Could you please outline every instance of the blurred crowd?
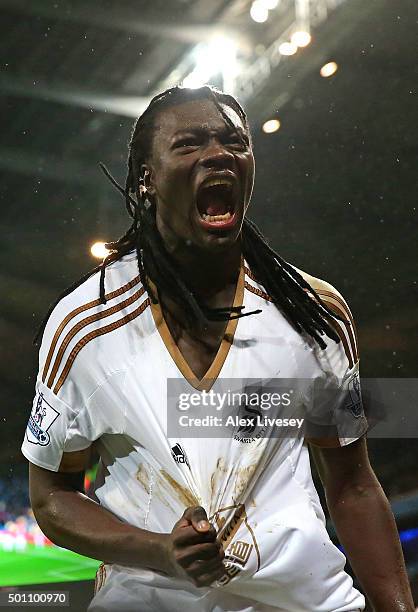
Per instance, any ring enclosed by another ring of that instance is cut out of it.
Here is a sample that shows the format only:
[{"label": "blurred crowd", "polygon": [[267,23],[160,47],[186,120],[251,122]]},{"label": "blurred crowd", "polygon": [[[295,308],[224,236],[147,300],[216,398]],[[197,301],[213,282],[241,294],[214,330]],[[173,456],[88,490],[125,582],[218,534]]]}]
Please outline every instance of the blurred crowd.
[{"label": "blurred crowd", "polygon": [[25,515],[30,505],[27,479],[26,475],[21,474],[19,475],[14,475],[13,478],[0,477],[0,528],[2,528],[8,521],[13,519],[19,514]]},{"label": "blurred crowd", "polygon": [[[53,545],[50,541],[42,532],[37,523],[30,505],[28,486],[27,465],[15,465],[6,473],[0,474],[0,551],[24,550],[29,543],[38,546]],[[96,477],[97,465],[95,465],[86,472],[84,486],[88,495]]]},{"label": "blurred crowd", "polygon": [[14,478],[12,486],[9,478],[0,478],[0,550],[8,551],[17,550],[24,550],[28,544],[33,544],[36,546],[41,547],[52,544],[41,531],[36,521],[30,506],[28,492],[27,477],[22,475]]}]

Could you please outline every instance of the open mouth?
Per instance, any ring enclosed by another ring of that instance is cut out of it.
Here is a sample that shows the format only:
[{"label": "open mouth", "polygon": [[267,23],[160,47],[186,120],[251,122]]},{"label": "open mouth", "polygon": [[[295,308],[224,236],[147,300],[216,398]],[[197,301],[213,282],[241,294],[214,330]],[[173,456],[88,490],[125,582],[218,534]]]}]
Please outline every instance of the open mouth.
[{"label": "open mouth", "polygon": [[218,178],[213,178],[202,185],[198,191],[197,198],[197,206],[200,217],[204,224],[212,226],[217,225],[224,227],[233,220],[236,209],[236,205],[237,195],[233,183],[229,180]]}]

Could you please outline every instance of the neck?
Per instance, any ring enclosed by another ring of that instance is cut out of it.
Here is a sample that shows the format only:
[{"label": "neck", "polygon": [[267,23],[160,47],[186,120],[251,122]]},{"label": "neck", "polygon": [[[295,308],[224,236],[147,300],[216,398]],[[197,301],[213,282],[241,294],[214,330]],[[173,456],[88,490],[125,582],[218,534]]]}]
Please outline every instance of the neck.
[{"label": "neck", "polygon": [[238,240],[230,249],[219,252],[198,252],[189,250],[181,252],[173,252],[171,255],[175,260],[179,268],[179,274],[193,292],[204,301],[209,301],[214,296],[236,282],[240,270],[242,253],[241,248],[241,244]]}]

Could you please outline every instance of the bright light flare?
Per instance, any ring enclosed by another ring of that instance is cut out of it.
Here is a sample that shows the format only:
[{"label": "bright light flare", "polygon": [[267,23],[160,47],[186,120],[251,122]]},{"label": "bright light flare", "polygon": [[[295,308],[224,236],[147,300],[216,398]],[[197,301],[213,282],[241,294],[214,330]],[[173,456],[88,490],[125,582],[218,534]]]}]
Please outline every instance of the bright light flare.
[{"label": "bright light flare", "polygon": [[182,84],[185,87],[193,89],[201,87],[206,84],[210,77],[205,78],[204,74],[199,73],[197,69],[194,69],[190,74],[185,77]]},{"label": "bright light flare", "polygon": [[250,11],[251,18],[258,23],[262,23],[267,22],[269,9],[267,8],[261,0],[255,0],[252,4]]},{"label": "bright light flare", "polygon": [[224,63],[229,61],[235,58],[237,53],[237,44],[232,39],[221,36],[218,36],[214,38],[207,44],[199,48],[196,54],[196,67],[208,70],[210,66],[216,72],[222,68]]},{"label": "bright light flare", "polygon": [[325,78],[329,77],[336,73],[338,69],[338,67],[337,63],[332,61],[324,65],[320,70],[320,75]]},{"label": "bright light flare", "polygon": [[279,51],[282,55],[286,56],[290,56],[295,54],[297,51],[298,47],[294,44],[291,42],[283,42],[279,47]]},{"label": "bright light flare", "polygon": [[279,120],[277,119],[272,119],[267,121],[263,124],[262,129],[264,133],[269,134],[273,133],[279,130],[280,126],[281,125]]},{"label": "bright light flare", "polygon": [[202,45],[197,49],[195,59],[196,65],[192,72],[183,79],[183,86],[193,88],[198,88],[204,85],[216,74],[224,71],[226,66],[229,73],[235,72],[236,68],[237,45],[233,40],[219,36],[214,38],[207,44]]},{"label": "bright light flare", "polygon": [[312,41],[311,36],[308,32],[304,31],[298,31],[293,33],[291,37],[291,42],[298,47],[306,47]]},{"label": "bright light flare", "polygon": [[96,242],[91,246],[90,250],[93,257],[100,259],[104,259],[110,252],[106,247],[104,242]]}]

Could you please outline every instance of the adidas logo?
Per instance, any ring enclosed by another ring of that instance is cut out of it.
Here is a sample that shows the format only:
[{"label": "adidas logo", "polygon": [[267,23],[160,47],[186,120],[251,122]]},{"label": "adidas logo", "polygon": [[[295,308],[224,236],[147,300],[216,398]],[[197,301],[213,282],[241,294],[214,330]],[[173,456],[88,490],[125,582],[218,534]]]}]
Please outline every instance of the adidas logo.
[{"label": "adidas logo", "polygon": [[183,449],[179,443],[176,444],[176,445],[172,447],[171,452],[172,450],[172,455],[175,461],[180,464],[186,464],[189,468],[190,470],[190,466],[185,453]]}]

